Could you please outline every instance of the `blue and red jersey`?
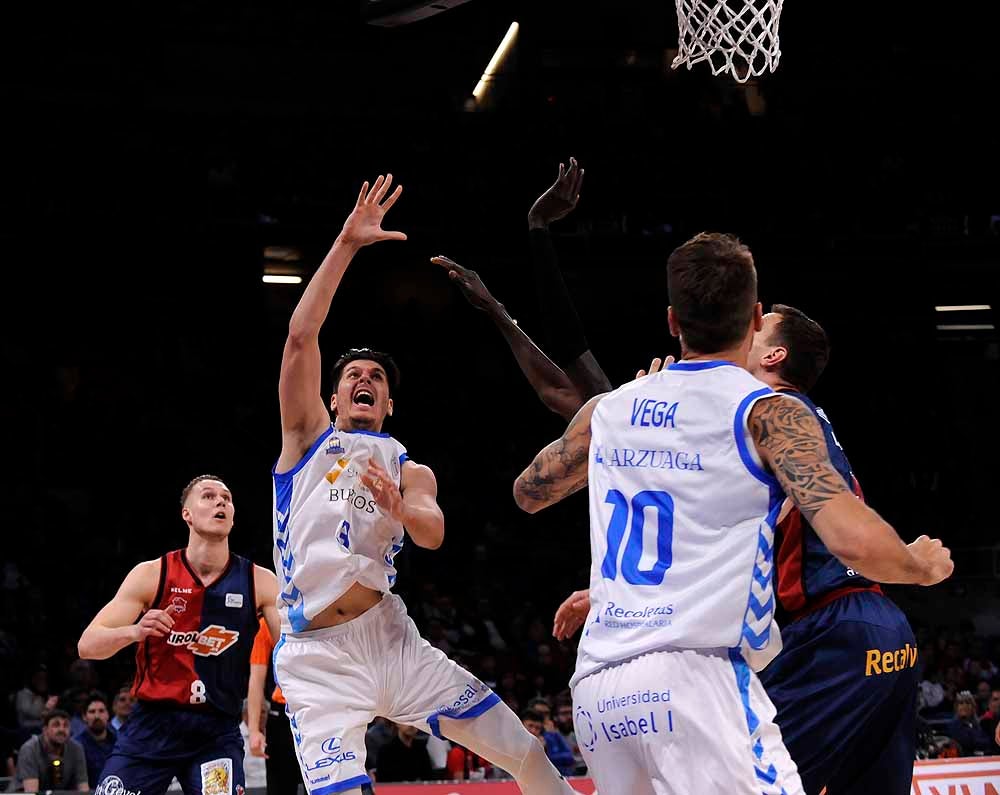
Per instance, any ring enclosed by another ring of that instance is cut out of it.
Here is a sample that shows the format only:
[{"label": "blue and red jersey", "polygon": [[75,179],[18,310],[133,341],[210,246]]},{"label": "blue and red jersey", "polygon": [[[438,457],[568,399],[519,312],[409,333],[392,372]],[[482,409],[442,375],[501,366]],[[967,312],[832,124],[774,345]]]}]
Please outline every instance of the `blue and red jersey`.
[{"label": "blue and red jersey", "polygon": [[184,550],[177,550],[162,556],[159,584],[151,608],[169,611],[175,624],[167,637],[148,637],[137,646],[136,659],[137,669],[132,694],[141,701],[172,705],[196,710],[210,707],[239,719],[248,684],[250,655],[258,625],[253,563],[232,553],[222,576],[206,587],[189,564]]},{"label": "blue and red jersey", "polygon": [[[847,567],[831,554],[816,532],[804,518],[798,508],[793,506],[790,512],[779,524],[776,534],[777,586],[778,598],[782,608],[795,618],[830,602],[843,594],[861,590],[880,591],[879,586]],[[863,494],[845,453],[836,438],[831,424],[824,412],[803,394],[790,390],[780,391],[800,400],[808,406],[819,422],[826,439],[830,460],[849,488],[858,498],[863,500]]]}]

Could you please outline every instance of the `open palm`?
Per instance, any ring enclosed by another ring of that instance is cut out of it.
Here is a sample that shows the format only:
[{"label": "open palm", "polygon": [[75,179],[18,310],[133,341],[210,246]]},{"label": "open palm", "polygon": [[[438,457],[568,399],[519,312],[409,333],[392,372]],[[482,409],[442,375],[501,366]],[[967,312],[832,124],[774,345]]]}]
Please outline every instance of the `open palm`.
[{"label": "open palm", "polygon": [[383,217],[398,199],[402,191],[401,184],[386,198],[392,183],[392,175],[379,176],[370,188],[367,181],[363,184],[355,207],[346,220],[340,236],[343,241],[362,247],[383,240],[407,240],[405,233],[381,229]]}]

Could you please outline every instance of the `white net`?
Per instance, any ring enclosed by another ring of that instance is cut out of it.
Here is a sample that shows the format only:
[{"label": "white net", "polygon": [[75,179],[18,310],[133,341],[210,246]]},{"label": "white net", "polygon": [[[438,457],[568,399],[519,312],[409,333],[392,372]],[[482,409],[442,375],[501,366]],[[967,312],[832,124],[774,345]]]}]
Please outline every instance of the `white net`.
[{"label": "white net", "polygon": [[780,58],[778,29],[783,0],[675,0],[679,27],[678,54],[672,64],[674,69],[686,64],[689,69],[697,63],[708,61],[715,76],[727,71],[739,82],[744,82],[767,71],[774,72]]}]

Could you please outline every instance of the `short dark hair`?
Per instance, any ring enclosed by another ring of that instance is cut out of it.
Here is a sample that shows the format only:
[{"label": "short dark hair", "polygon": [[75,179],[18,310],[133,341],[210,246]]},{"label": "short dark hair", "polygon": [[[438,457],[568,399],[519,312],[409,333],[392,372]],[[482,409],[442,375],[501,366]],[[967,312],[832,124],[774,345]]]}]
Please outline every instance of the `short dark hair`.
[{"label": "short dark hair", "polygon": [[203,481],[209,480],[213,480],[224,483],[225,481],[219,476],[211,474],[202,474],[194,478],[186,485],[182,491],[180,499],[180,503],[182,507],[186,504],[186,500],[194,486]]},{"label": "short dark hair", "polygon": [[781,316],[781,320],[772,334],[769,344],[779,344],[787,348],[787,357],[779,364],[779,372],[782,378],[805,394],[811,391],[823,372],[829,360],[830,348],[826,333],[820,324],[810,318],[799,309],[783,304],[773,304],[771,311]]},{"label": "short dark hair", "polygon": [[62,709],[57,708],[48,711],[43,714],[43,726],[47,727],[51,722],[52,720],[59,719],[65,719],[66,721],[70,721],[70,717],[69,713]]},{"label": "short dark hair", "polygon": [[667,267],[669,300],[687,349],[702,354],[716,353],[740,342],[747,333],[757,299],[757,281],[753,258],[749,248],[732,235],[706,232],[698,235],[677,248],[669,257]]},{"label": "short dark hair", "polygon": [[86,709],[89,709],[92,704],[96,702],[102,703],[107,711],[111,708],[106,697],[102,693],[96,692],[89,693],[87,700]]},{"label": "short dark hair", "polygon": [[544,718],[536,709],[528,708],[521,712],[521,718],[522,722],[528,720],[540,723],[544,723]]},{"label": "short dark hair", "polygon": [[352,348],[342,354],[335,362],[332,369],[333,390],[336,391],[344,368],[351,362],[359,360],[369,360],[377,362],[385,369],[389,381],[390,395],[398,390],[401,378],[399,367],[390,355],[370,348]]}]

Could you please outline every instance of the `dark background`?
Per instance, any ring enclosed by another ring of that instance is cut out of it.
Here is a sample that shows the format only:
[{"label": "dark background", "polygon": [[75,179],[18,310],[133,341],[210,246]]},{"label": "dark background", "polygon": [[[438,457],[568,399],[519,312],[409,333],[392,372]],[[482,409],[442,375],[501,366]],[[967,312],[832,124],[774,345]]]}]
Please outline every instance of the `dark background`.
[{"label": "dark background", "polygon": [[[995,591],[991,546],[996,542],[997,344],[995,332],[939,332],[937,322],[993,322],[993,311],[968,318],[935,315],[935,304],[999,304],[1000,206],[996,127],[996,10],[961,2],[925,12],[915,5],[786,3],[780,68],[756,86],[765,107],[751,114],[743,88],[706,70],[670,71],[677,22],[670,2],[472,2],[432,19],[390,30],[363,24],[356,3],[226,5],[186,2],[125,9],[17,4],[5,8],[0,63],[4,140],[0,218],[5,330],[2,336],[5,536],[4,625],[4,680],[11,690],[38,659],[59,665],[73,659],[78,634],[133,564],[186,543],[176,498],[190,476],[215,471],[233,488],[237,510],[233,549],[270,564],[270,469],[280,447],[276,383],[287,320],[302,288],[261,284],[265,246],[297,246],[310,274],[336,235],[362,181],[390,169],[406,190],[385,224],[410,237],[361,252],[336,297],[322,340],[328,364],[342,348],[367,344],[394,352],[404,373],[396,414],[386,427],[438,475],[448,531],[444,548],[429,554],[408,546],[400,558],[402,595],[433,586],[468,606],[486,597],[496,613],[549,619],[562,594],[585,583],[588,557],[584,496],[534,518],[519,514],[509,494],[513,477],[563,425],[538,402],[487,319],[470,308],[427,258],[441,252],[477,270],[530,334],[541,326],[531,284],[525,213],[570,154],[588,171],[579,208],[552,233],[594,353],[616,384],[674,345],[666,330],[665,258],[673,247],[703,228],[737,232],[756,253],[763,302],[794,303],[822,322],[833,340],[833,359],[815,395],[830,415],[871,503],[908,537],[937,533],[960,552],[955,588]],[[464,109],[473,87],[512,19],[521,22],[519,43],[483,111]]]}]

